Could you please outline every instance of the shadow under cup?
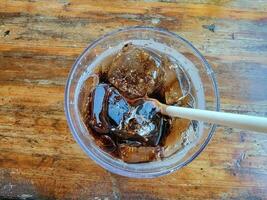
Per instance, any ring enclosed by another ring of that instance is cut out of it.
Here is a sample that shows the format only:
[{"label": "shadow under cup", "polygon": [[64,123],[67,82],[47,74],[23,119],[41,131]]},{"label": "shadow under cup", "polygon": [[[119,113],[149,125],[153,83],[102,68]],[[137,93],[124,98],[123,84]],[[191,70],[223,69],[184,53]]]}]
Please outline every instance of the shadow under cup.
[{"label": "shadow under cup", "polygon": [[65,93],[65,111],[68,124],[75,139],[88,156],[101,166],[111,172],[125,176],[139,178],[152,178],[168,174],[184,166],[196,158],[207,145],[215,131],[216,125],[199,122],[198,133],[198,139],[185,150],[181,152],[177,152],[170,156],[161,160],[145,163],[129,164],[111,156],[102,150],[95,144],[93,136],[89,133],[81,117],[79,103],[81,97],[80,93],[82,85],[88,76],[92,74],[93,70],[105,57],[118,51],[127,43],[131,42],[135,44],[156,49],[168,54],[178,60],[190,78],[195,95],[195,108],[218,111],[220,107],[219,102],[219,95],[214,74],[208,63],[198,50],[187,41],[181,37],[173,33],[161,29],[145,27],[129,27],[131,28],[122,29],[108,34],[100,38],[89,45],[76,61],[71,70],[68,78]]}]

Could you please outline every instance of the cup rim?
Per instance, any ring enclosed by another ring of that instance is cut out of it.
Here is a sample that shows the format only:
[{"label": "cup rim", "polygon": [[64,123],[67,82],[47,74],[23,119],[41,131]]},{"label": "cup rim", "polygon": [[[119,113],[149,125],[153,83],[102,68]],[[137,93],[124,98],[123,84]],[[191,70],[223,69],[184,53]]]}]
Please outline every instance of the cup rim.
[{"label": "cup rim", "polygon": [[152,178],[161,176],[166,175],[181,168],[185,166],[194,160],[204,149],[210,141],[215,132],[217,125],[212,124],[207,137],[196,152],[189,158],[183,162],[170,169],[154,172],[146,172],[130,171],[120,168],[116,168],[112,165],[106,163],[93,154],[85,145],[77,133],[70,116],[70,109],[69,100],[70,88],[72,77],[78,65],[82,59],[86,52],[93,48],[101,41],[108,37],[116,34],[121,32],[137,30],[135,31],[146,30],[166,34],[175,38],[181,41],[197,55],[200,59],[204,66],[213,86],[213,90],[215,98],[215,110],[220,112],[220,97],[215,74],[207,61],[201,53],[188,41],[182,37],[175,33],[169,31],[163,28],[144,26],[132,26],[118,29],[105,34],[92,42],[88,45],[85,49],[78,57],[75,61],[68,75],[65,88],[64,103],[64,109],[67,120],[67,123],[75,140],[90,158],[98,164],[107,170],[113,173],[129,177],[136,178]]}]

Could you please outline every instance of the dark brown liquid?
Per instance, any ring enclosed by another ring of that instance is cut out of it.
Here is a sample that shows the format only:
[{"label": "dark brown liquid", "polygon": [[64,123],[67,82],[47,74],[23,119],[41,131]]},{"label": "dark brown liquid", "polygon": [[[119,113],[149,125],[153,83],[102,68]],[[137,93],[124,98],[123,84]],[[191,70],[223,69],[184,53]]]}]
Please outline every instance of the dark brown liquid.
[{"label": "dark brown liquid", "polygon": [[[173,119],[163,116],[153,102],[146,100],[145,97],[154,98],[163,103],[177,103],[177,94],[181,95],[179,84],[174,73],[171,69],[163,69],[169,63],[163,59],[155,58],[147,51],[139,47],[128,45],[121,50],[106,66],[101,68],[96,75],[99,77],[99,82],[90,92],[85,116],[85,123],[88,128],[96,140],[96,144],[105,151],[116,157],[121,159],[126,162],[130,163],[149,162],[163,157],[168,136],[176,135],[169,132],[174,128]],[[188,123],[179,123],[185,128],[179,127],[182,131],[188,127]],[[175,91],[175,95],[168,95]]]}]

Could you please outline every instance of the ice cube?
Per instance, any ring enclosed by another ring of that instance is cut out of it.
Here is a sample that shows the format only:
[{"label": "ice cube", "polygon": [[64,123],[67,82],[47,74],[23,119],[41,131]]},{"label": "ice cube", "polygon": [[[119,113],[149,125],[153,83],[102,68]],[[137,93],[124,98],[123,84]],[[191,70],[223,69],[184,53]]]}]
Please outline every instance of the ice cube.
[{"label": "ice cube", "polygon": [[189,79],[188,78],[185,72],[180,65],[173,60],[171,60],[167,57],[163,57],[162,60],[162,66],[164,70],[165,73],[164,78],[164,83],[162,89],[161,87],[161,91],[164,93],[165,99],[166,104],[171,105],[179,103],[183,98],[189,94],[191,88]]},{"label": "ice cube", "polygon": [[124,98],[115,88],[111,87],[109,90],[108,105],[108,116],[110,120],[110,121],[113,125],[113,126],[117,127],[121,122],[126,113],[128,113],[130,109],[130,107],[127,102]]},{"label": "ice cube", "polygon": [[113,60],[108,71],[108,78],[109,82],[113,84],[125,97],[130,99],[139,97],[143,97],[150,94],[158,88],[162,84],[164,72],[158,65],[157,61],[145,50],[137,46],[130,44],[126,44]]},{"label": "ice cube", "polygon": [[142,101],[138,101],[139,106],[137,106],[136,113],[137,114],[143,116],[145,118],[150,120],[154,118],[157,113],[159,112],[159,108],[156,106],[154,102],[147,100],[140,100]]},{"label": "ice cube", "polygon": [[158,145],[161,136],[163,131],[162,130],[163,119],[160,113],[158,113],[158,109],[153,102],[148,101],[142,102],[144,101],[139,101],[138,104],[129,114],[122,123],[119,128],[124,131],[124,136],[128,136],[125,138],[134,138],[139,141],[146,144],[147,145],[154,146]]},{"label": "ice cube", "polygon": [[172,121],[169,133],[170,133],[166,138],[164,142],[164,151],[163,153],[164,157],[168,157],[183,148],[183,135],[186,131],[190,125],[191,120],[179,118],[176,118],[172,120]]},{"label": "ice cube", "polygon": [[78,106],[81,117],[86,121],[89,113],[88,112],[89,96],[92,91],[99,82],[99,76],[96,74],[92,74],[84,81],[80,90],[78,101]]},{"label": "ice cube", "polygon": [[107,103],[106,103],[108,96],[108,90],[109,86],[106,84],[98,84],[91,93],[89,97],[89,111],[88,122],[91,127],[91,128],[100,133],[108,133],[110,128],[107,116]]},{"label": "ice cube", "polygon": [[159,147],[143,147],[145,146],[137,147],[131,146],[123,144],[119,146],[119,154],[121,159],[126,162],[131,163],[136,163],[152,161],[160,158],[160,152],[161,148]]},{"label": "ice cube", "polygon": [[99,147],[108,152],[113,152],[115,151],[117,147],[115,143],[111,137],[107,135],[101,135],[96,141],[96,143]]}]

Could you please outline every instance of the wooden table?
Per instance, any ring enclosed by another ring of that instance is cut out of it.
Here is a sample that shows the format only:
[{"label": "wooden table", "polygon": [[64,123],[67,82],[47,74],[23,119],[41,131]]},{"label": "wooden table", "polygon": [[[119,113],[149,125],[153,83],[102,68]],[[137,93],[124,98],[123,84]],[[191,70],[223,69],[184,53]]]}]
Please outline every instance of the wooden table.
[{"label": "wooden table", "polygon": [[196,0],[190,1],[182,0],[177,3],[171,1],[161,2],[151,0],[143,1],[110,1],[76,0],[40,1],[2,0],[0,4],[0,199],[145,199],[267,199],[267,134],[219,127],[211,142],[201,155],[186,167],[170,175],[152,180],[137,180],[110,174],[90,160],[75,142],[66,123],[63,106],[64,86],[69,71],[75,59],[89,43],[109,31],[126,26],[143,25],[162,27],[179,34],[193,43],[209,61],[217,75],[221,98],[222,110],[254,115],[267,116],[267,0]]}]

